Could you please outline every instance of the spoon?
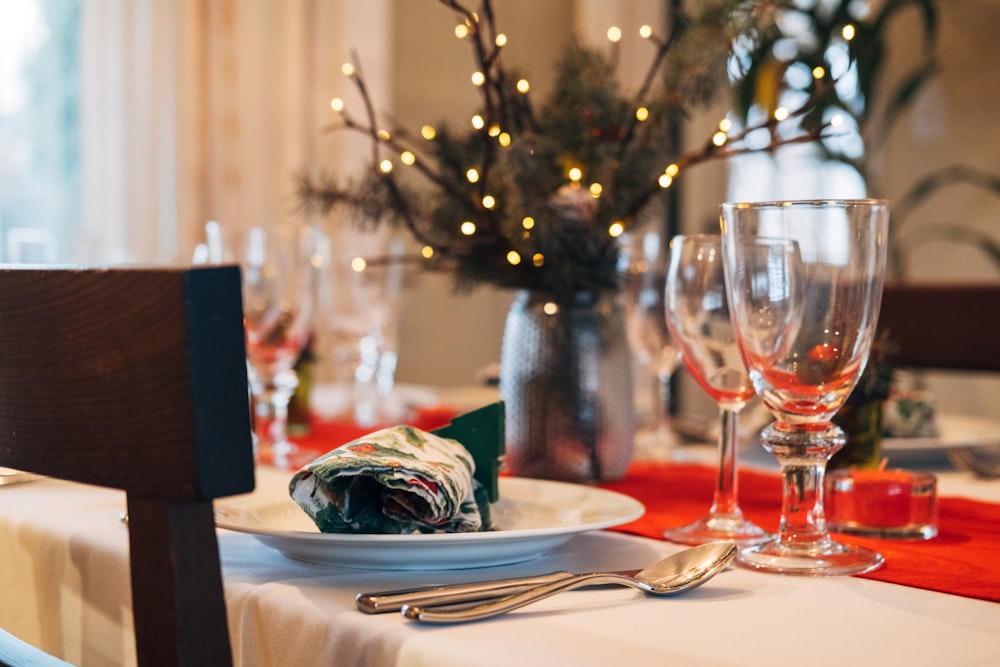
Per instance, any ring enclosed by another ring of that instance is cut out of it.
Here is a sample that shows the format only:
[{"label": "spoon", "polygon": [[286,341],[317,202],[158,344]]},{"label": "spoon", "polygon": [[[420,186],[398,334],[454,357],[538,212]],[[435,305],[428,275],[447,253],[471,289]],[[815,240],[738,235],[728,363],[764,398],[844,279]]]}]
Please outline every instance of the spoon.
[{"label": "spoon", "polygon": [[554,582],[537,586],[526,591],[510,595],[473,606],[454,609],[430,608],[406,604],[401,611],[407,619],[428,623],[455,623],[481,620],[499,615],[561,592],[585,586],[601,584],[620,584],[636,588],[650,594],[660,596],[673,595],[699,586],[726,568],[738,551],[734,541],[719,541],[704,544],[672,554],[648,567],[631,577],[615,573],[598,572],[567,577]]}]

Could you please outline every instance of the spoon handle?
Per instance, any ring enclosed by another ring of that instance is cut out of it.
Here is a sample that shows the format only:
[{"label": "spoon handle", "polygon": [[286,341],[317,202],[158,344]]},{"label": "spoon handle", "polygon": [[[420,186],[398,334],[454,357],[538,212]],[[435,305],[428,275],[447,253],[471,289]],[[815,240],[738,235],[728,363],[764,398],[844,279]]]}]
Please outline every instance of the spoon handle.
[{"label": "spoon handle", "polygon": [[465,622],[480,620],[497,616],[562,592],[585,586],[603,584],[620,584],[646,591],[650,590],[648,586],[630,577],[612,573],[591,573],[572,576],[550,583],[537,586],[526,591],[491,600],[475,606],[455,609],[429,608],[411,605],[407,605],[402,608],[402,613],[406,618],[417,621],[436,624]]}]

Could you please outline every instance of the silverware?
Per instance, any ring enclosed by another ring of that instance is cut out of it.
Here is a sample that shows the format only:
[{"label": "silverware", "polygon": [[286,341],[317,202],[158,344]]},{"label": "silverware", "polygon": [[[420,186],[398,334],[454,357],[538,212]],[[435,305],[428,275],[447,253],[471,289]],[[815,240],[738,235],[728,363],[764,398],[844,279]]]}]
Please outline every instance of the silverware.
[{"label": "silverware", "polygon": [[632,587],[653,595],[673,595],[696,587],[704,583],[726,568],[735,556],[737,551],[736,543],[731,541],[719,541],[693,547],[671,555],[646,568],[632,577],[610,572],[599,572],[565,577],[556,581],[470,607],[446,609],[406,605],[402,608],[402,614],[409,619],[427,623],[454,623],[481,620],[499,615],[561,592],[585,586],[601,584],[620,584]]},{"label": "silverware", "polygon": [[[364,613],[375,614],[401,610],[404,605],[431,607],[491,599],[522,592],[535,587],[575,576],[572,572],[558,571],[543,575],[448,585],[443,585],[358,594],[356,598],[356,606]],[[628,576],[637,574],[640,570],[629,570],[615,573]]]}]

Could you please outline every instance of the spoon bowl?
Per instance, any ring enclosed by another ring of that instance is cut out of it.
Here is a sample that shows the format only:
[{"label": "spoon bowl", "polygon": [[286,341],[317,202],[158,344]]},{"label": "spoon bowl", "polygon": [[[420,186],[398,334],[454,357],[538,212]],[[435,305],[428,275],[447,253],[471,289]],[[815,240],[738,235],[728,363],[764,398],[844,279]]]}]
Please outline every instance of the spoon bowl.
[{"label": "spoon bowl", "polygon": [[598,572],[567,577],[554,582],[537,586],[526,591],[510,595],[472,606],[453,609],[441,608],[428,608],[411,605],[404,606],[401,611],[406,618],[426,623],[460,623],[491,618],[565,591],[586,586],[602,584],[620,584],[638,589],[652,595],[663,596],[675,595],[701,585],[726,568],[736,555],[737,547],[734,541],[717,541],[686,549],[668,556],[653,564],[631,577],[616,573]]}]

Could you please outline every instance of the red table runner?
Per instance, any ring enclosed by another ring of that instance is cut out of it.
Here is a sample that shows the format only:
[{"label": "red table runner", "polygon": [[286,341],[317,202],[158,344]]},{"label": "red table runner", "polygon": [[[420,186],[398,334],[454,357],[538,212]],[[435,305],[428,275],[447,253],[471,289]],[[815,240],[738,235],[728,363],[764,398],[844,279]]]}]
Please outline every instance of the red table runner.
[{"label": "red table runner", "polygon": [[[1000,505],[955,497],[939,497],[939,535],[931,540],[896,540],[863,538],[838,534],[840,540],[874,549],[885,557],[885,564],[876,571],[861,576],[871,579],[992,601],[1000,601]],[[683,525],[701,517],[711,505],[715,476],[714,468],[705,465],[643,462],[632,464],[624,480],[600,485],[633,497],[644,503],[647,512],[640,519],[613,530],[661,539],[665,527]],[[739,473],[740,504],[747,517],[771,532],[777,530],[780,513],[781,482],[778,474],[744,470]]]}]

